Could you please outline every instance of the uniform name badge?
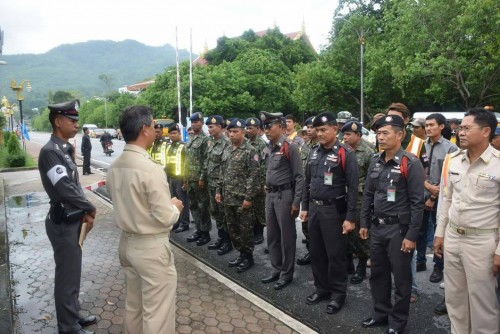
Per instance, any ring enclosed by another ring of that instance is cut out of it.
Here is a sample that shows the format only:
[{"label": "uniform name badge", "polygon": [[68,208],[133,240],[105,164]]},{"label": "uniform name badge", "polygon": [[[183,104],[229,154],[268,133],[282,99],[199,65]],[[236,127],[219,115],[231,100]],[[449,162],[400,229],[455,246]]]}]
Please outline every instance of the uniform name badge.
[{"label": "uniform name badge", "polygon": [[325,172],[324,175],[324,184],[327,185],[333,185],[333,173],[329,172]]},{"label": "uniform name badge", "polygon": [[387,188],[387,201],[390,202],[395,202],[396,200],[396,187],[392,185],[389,185]]}]

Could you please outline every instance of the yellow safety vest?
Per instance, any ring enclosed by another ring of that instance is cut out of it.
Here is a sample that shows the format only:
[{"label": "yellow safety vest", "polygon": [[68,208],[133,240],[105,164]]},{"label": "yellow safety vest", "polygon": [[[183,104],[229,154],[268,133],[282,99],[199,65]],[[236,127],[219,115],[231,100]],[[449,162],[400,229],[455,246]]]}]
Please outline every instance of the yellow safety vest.
[{"label": "yellow safety vest", "polygon": [[151,158],[152,159],[156,162],[160,164],[161,164],[162,167],[165,167],[165,162],[166,164],[165,158],[166,146],[166,142],[162,142],[159,152],[153,152],[153,145],[148,151],[148,152]]},{"label": "yellow safety vest", "polygon": [[168,164],[175,164],[175,176],[181,176],[182,174],[183,161],[182,160],[182,152],[185,145],[186,144],[179,144],[179,146],[177,149],[175,156],[169,156],[169,153],[172,145],[169,145],[166,150],[165,154],[166,160],[166,164],[168,170]]},{"label": "yellow safety vest", "polygon": [[416,156],[419,157],[420,157],[420,153],[421,149],[424,144],[424,140],[412,134],[411,137],[411,139],[406,149],[407,152],[412,153]]}]

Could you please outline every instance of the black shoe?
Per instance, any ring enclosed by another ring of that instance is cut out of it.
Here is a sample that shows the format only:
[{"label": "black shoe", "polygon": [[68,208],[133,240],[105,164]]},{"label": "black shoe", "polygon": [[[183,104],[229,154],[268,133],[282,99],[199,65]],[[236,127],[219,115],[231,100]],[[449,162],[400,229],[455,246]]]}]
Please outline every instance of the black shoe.
[{"label": "black shoe", "polygon": [[441,268],[435,266],[433,271],[431,275],[429,280],[433,283],[437,283],[441,281],[443,278],[443,272]]},{"label": "black shoe", "polygon": [[292,282],[292,279],[286,280],[279,278],[276,283],[273,287],[276,290],[280,290],[284,288]]},{"label": "black shoe", "polygon": [[207,248],[210,250],[214,250],[218,249],[223,245],[224,241],[222,238],[217,238],[217,240],[213,243],[208,245]]},{"label": "black shoe", "polygon": [[389,328],[388,330],[387,328],[386,334],[402,334],[403,332],[403,330],[396,330]]},{"label": "black shoe", "polygon": [[226,240],[221,247],[217,250],[217,254],[220,256],[224,255],[232,251],[233,247],[232,248],[232,244],[230,241]]},{"label": "black shoe", "polygon": [[236,267],[244,260],[244,256],[241,252],[240,255],[236,258],[230,261],[229,260],[228,266],[231,267]]},{"label": "black shoe", "polygon": [[189,230],[189,226],[187,225],[181,225],[176,229],[175,228],[174,233],[179,233]]},{"label": "black shoe", "polygon": [[261,280],[262,283],[267,284],[273,282],[278,281],[280,277],[279,275],[273,276],[272,275],[267,277],[266,277],[262,279]]},{"label": "black shoe", "polygon": [[416,267],[416,271],[418,272],[425,271],[427,270],[426,263],[417,263]]},{"label": "black shoe", "polygon": [[202,234],[200,238],[196,241],[196,245],[198,246],[202,246],[206,244],[211,241],[210,235],[209,232],[202,232]]},{"label": "black shoe", "polygon": [[245,258],[243,260],[237,267],[237,272],[240,273],[241,273],[251,268],[254,264],[254,262],[252,254],[245,254]]},{"label": "black shoe", "polygon": [[340,311],[342,308],[345,302],[345,300],[333,300],[327,305],[326,312],[329,314],[334,314]]},{"label": "black shoe", "polygon": [[353,260],[351,254],[350,258],[348,255],[347,272],[348,273],[346,274],[351,275],[355,273],[355,268]]},{"label": "black shoe", "polygon": [[350,280],[351,284],[359,284],[363,282],[363,281],[366,277],[366,261],[363,263],[359,263],[355,273],[351,278]]},{"label": "black shoe", "polygon": [[97,320],[96,316],[92,315],[90,315],[86,317],[81,317],[78,321],[79,324],[83,327],[89,326],[96,323],[97,321]]},{"label": "black shoe", "polygon": [[366,328],[370,328],[375,327],[384,326],[388,324],[388,320],[386,319],[377,320],[373,318],[368,318],[362,322],[362,327]]},{"label": "black shoe", "polygon": [[187,242],[194,242],[196,241],[201,237],[202,233],[201,231],[195,231],[194,234],[193,234],[187,238]]},{"label": "black shoe", "polygon": [[446,305],[445,300],[443,297],[442,303],[441,301],[435,308],[434,311],[435,314],[440,315],[444,315],[448,314]]},{"label": "black shoe", "polygon": [[89,174],[96,174],[92,172],[91,172],[86,173]]},{"label": "black shoe", "polygon": [[175,231],[178,227],[179,229],[180,223],[180,222],[176,222],[173,226],[172,224],[172,231]]},{"label": "black shoe", "polygon": [[311,305],[313,305],[319,303],[320,301],[329,299],[331,295],[329,293],[321,294],[314,292],[313,294],[308,296],[306,299],[306,304]]},{"label": "black shoe", "polygon": [[269,254],[269,249],[266,247],[264,250],[265,255],[266,254]]},{"label": "black shoe", "polygon": [[309,265],[311,262],[311,257],[309,252],[308,252],[302,257],[297,259],[296,263],[299,265],[303,266],[304,265]]},{"label": "black shoe", "polygon": [[263,235],[261,234],[255,236],[253,241],[254,245],[258,245],[263,243],[264,239]]},{"label": "black shoe", "polygon": [[[90,334],[94,334],[94,332],[88,331],[82,328],[77,332],[76,333],[76,334]],[[75,334],[75,333],[76,332],[63,332],[59,331],[59,334]]]}]

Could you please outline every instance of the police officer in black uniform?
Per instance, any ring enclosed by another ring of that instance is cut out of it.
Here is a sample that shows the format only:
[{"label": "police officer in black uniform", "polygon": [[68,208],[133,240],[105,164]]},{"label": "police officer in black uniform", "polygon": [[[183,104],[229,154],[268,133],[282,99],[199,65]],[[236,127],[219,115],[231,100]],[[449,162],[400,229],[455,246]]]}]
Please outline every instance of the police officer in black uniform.
[{"label": "police officer in black uniform", "polygon": [[311,305],[325,299],[332,299],[327,307],[327,313],[334,314],[341,310],[345,302],[347,289],[347,258],[346,254],[347,240],[346,234],[355,229],[357,195],[359,182],[357,162],[355,152],[347,145],[340,143],[337,138],[338,128],[334,114],[330,112],[323,112],[315,117],[313,123],[320,144],[313,146],[309,154],[306,166],[302,210],[300,217],[303,221],[308,220],[308,229],[310,241],[310,247],[311,263],[316,291],[306,298],[306,303]]},{"label": "police officer in black uniform", "polygon": [[[374,307],[373,316],[362,322],[362,327],[372,327],[384,325],[388,323],[389,327],[386,333],[403,333],[408,320],[412,280],[411,263],[422,219],[424,207],[424,169],[419,159],[414,155],[405,151],[401,146],[401,141],[404,135],[404,119],[396,115],[381,117],[375,124],[379,146],[383,152],[374,155],[368,169],[362,205],[360,237],[366,239],[370,229],[370,236],[371,272],[370,283]],[[391,272],[394,277],[395,289],[393,305],[391,301]]]},{"label": "police officer in black uniform", "polygon": [[92,228],[96,212],[95,206],[86,199],[79,181],[77,166],[74,159],[74,147],[68,143],[69,139],[74,137],[78,131],[78,100],[66,102],[49,106],[49,120],[53,128],[53,132],[49,141],[41,150],[38,163],[39,170],[43,186],[50,199],[50,209],[45,222],[47,234],[54,251],[55,267],[55,283],[54,294],[59,333],[77,333],[81,334],[92,333],[81,328],[96,323],[96,316],[80,317],[80,305],[78,300],[80,287],[82,260],[82,250],[78,243],[82,222],[88,223],[87,232]]}]

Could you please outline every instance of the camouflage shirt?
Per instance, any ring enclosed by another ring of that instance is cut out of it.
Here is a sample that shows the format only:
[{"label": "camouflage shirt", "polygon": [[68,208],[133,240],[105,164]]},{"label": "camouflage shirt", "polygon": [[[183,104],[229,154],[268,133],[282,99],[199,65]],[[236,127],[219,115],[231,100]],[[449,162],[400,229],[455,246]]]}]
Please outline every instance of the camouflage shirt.
[{"label": "camouflage shirt", "polygon": [[260,175],[259,171],[260,157],[254,147],[244,140],[240,146],[236,147],[230,145],[223,151],[223,167],[220,171],[221,175],[219,183],[217,187],[217,193],[222,194],[222,198],[224,205],[241,205],[244,200],[252,201],[261,187]]},{"label": "camouflage shirt", "polygon": [[260,169],[261,185],[265,185],[266,170],[265,159],[265,155],[264,150],[267,144],[266,143],[260,136],[257,136],[257,137],[254,141],[248,140],[248,143],[253,146],[256,150],[260,158]]},{"label": "camouflage shirt", "polygon": [[212,139],[208,141],[207,156],[206,164],[207,168],[206,169],[208,181],[208,185],[211,187],[216,187],[216,182],[220,176],[220,169],[222,165],[222,161],[223,151],[227,148],[225,147],[231,146],[231,142],[227,137],[223,135],[217,140]]},{"label": "camouflage shirt", "polygon": [[308,142],[305,142],[301,149],[300,153],[300,157],[302,162],[303,169],[305,170],[306,165],[308,156],[311,149],[317,142],[314,142],[310,140],[306,141]]},{"label": "camouflage shirt", "polygon": [[206,165],[207,149],[209,138],[202,130],[198,135],[191,137],[186,147],[187,157],[187,179],[193,181],[202,180],[206,180]]},{"label": "camouflage shirt", "polygon": [[[367,171],[372,157],[375,151],[365,140],[361,140],[358,146],[355,151],[359,172],[359,184],[358,191],[361,195],[363,193],[365,185]],[[359,197],[358,200],[362,200],[362,197]]]}]

